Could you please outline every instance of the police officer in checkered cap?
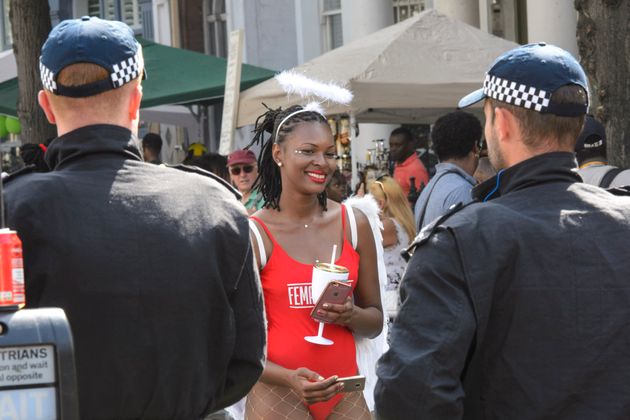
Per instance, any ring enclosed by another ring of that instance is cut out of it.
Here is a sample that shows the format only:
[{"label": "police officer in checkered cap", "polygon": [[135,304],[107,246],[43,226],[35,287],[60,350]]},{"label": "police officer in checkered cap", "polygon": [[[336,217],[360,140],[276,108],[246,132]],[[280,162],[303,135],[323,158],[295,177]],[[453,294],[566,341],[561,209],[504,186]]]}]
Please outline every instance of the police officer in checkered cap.
[{"label": "police officer in checkered cap", "polygon": [[79,391],[80,419],[197,419],[243,398],[262,372],[265,340],[262,299],[249,241],[248,217],[239,199],[241,195],[221,179],[205,171],[188,168],[188,172],[144,162],[137,136],[144,70],[142,49],[127,24],[90,17],[61,22],[52,30],[41,51],[40,66],[43,88],[38,99],[49,121],[57,126],[58,135],[47,148],[45,158],[51,173],[23,172],[6,180],[6,208],[9,226],[18,230],[24,246],[25,277],[28,307],[53,306],[64,308],[73,330]]},{"label": "police officer in checkered cap", "polygon": [[499,173],[473,190],[474,203],[455,207],[421,231],[408,251],[412,255],[400,288],[401,308],[391,332],[390,350],[378,361],[375,397],[378,417],[385,419],[421,418],[426,419],[628,419],[630,403],[630,353],[627,346],[630,335],[630,264],[626,253],[630,237],[630,199],[582,182],[577,174],[573,148],[582,127],[588,104],[587,77],[577,61],[567,52],[555,46],[538,43],[519,47],[500,56],[489,68],[481,89],[463,98],[458,105],[463,108],[482,101],[490,160]]}]

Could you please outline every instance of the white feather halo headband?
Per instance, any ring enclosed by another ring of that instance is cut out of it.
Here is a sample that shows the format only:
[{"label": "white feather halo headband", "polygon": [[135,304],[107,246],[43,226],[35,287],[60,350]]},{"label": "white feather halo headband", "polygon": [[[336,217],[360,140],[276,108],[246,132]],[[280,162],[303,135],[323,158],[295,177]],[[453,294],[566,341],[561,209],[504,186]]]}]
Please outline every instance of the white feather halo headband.
[{"label": "white feather halo headband", "polygon": [[[316,112],[325,117],[323,109],[321,105],[322,102],[332,102],[340,104],[347,105],[352,101],[353,95],[351,91],[334,83],[326,83],[311,79],[303,75],[290,71],[283,71],[275,76],[276,80],[285,92],[289,94],[296,94],[304,98],[309,98],[312,100],[301,109],[290,114],[283,119],[277,127],[275,134],[276,139],[281,127],[288,119],[299,113],[311,111]],[[313,100],[318,99],[319,101]]]},{"label": "white feather halo headband", "polygon": [[291,94],[297,94],[304,98],[320,99],[322,101],[332,102],[347,105],[353,100],[353,94],[349,90],[334,83],[326,83],[312,79],[300,74],[290,71],[283,71],[274,77],[286,93]]}]

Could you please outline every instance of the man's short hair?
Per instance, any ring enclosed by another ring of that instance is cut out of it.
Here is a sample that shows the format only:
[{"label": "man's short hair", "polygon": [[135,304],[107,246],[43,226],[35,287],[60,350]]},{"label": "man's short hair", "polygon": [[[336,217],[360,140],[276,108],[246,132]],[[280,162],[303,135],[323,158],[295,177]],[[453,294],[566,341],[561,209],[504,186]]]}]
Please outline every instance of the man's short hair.
[{"label": "man's short hair", "polygon": [[[549,113],[543,113],[499,101],[495,99],[487,98],[493,108],[506,108],[516,117],[520,127],[525,145],[533,149],[548,146],[542,143],[543,139],[555,139],[558,145],[572,150],[583,126],[584,120],[584,115],[578,116],[560,116]],[[586,105],[588,101],[586,91],[579,85],[568,85],[557,89],[552,96],[555,103],[560,104]]]},{"label": "man's short hair", "polygon": [[412,134],[410,130],[404,127],[400,127],[395,129],[390,133],[390,137],[393,136],[401,136],[404,140],[407,143],[412,142],[414,139]]},{"label": "man's short hair", "polygon": [[461,111],[455,111],[442,116],[435,123],[431,135],[433,143],[433,148],[437,155],[440,161],[455,158],[462,158],[467,156],[481,140],[482,129],[480,121],[473,115],[469,113]]},{"label": "man's short hair", "polygon": [[162,146],[163,142],[161,136],[155,133],[147,133],[142,140],[142,146],[158,153],[161,151]]}]

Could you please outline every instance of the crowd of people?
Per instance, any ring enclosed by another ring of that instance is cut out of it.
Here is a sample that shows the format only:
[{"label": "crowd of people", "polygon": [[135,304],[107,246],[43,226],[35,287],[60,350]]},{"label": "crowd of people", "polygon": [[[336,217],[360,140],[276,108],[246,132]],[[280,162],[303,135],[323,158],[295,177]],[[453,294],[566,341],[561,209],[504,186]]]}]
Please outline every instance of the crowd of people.
[{"label": "crowd of people", "polygon": [[[595,419],[621,419],[629,417],[630,264],[624,251],[630,237],[630,201],[627,197],[630,172],[607,165],[605,127],[588,113],[588,84],[582,67],[567,51],[544,43],[524,45],[502,55],[490,66],[482,88],[461,99],[457,110],[438,118],[431,130],[432,147],[439,160],[432,178],[417,155],[412,133],[404,127],[392,131],[389,142],[393,170],[349,192],[347,178],[338,170],[335,142],[326,117],[316,108],[297,106],[269,110],[258,119],[251,144],[224,157],[193,146],[183,165],[165,166],[160,159],[161,138],[152,132],[137,140],[144,67],[141,47],[125,23],[86,17],[57,24],[42,49],[40,64],[43,87],[37,98],[49,121],[57,126],[57,139],[24,148],[24,157],[36,164],[4,178],[7,222],[23,241],[27,308],[54,306],[64,308],[73,332],[81,419],[213,419],[234,416],[249,419]],[[329,270],[347,272],[348,297],[316,307],[310,287],[314,264],[330,261]],[[485,123],[463,109],[482,101]],[[303,339],[322,332],[324,323],[328,346]],[[364,376],[365,390],[345,389],[354,377]],[[312,311],[325,323],[314,322]]]}]

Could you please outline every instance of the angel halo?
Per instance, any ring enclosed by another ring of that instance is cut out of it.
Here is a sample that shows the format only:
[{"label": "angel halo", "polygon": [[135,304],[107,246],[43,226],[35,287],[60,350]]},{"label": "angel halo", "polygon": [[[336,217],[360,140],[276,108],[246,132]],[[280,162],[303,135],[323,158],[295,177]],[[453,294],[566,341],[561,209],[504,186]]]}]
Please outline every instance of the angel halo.
[{"label": "angel halo", "polygon": [[300,74],[290,71],[283,71],[275,76],[275,79],[287,94],[296,94],[304,98],[319,99],[308,102],[303,108],[288,115],[278,124],[275,134],[276,138],[282,125],[290,118],[299,113],[313,111],[325,117],[323,108],[321,104],[324,102],[330,102],[347,105],[352,101],[353,95],[351,91],[332,82],[326,83],[312,79]]}]

